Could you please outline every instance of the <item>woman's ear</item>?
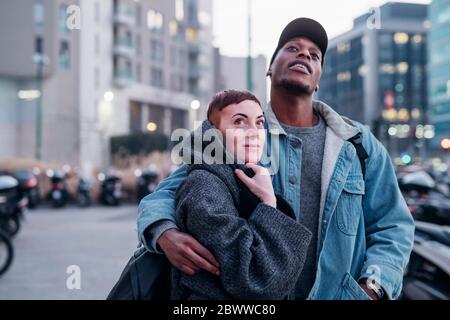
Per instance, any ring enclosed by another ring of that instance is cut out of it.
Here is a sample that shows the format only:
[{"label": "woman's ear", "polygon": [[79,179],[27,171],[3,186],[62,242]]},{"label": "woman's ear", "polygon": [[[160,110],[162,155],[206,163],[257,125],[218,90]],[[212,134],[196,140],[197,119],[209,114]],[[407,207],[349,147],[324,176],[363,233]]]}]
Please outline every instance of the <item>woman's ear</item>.
[{"label": "woman's ear", "polygon": [[271,68],[269,68],[266,73],[266,76],[271,76],[272,74],[272,72]]}]

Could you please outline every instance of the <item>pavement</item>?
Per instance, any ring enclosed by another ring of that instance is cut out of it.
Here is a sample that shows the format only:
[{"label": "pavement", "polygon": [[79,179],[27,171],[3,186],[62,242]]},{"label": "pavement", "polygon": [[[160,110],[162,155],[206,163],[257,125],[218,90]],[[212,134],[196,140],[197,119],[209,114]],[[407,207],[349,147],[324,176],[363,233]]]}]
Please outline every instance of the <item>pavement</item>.
[{"label": "pavement", "polygon": [[119,277],[121,272],[137,245],[136,224],[137,206],[124,205],[119,207],[107,207],[95,206],[82,209],[75,206],[70,206],[60,209],[44,207],[28,211],[22,224],[22,229],[13,241],[15,253],[14,260],[11,267],[0,279],[0,300],[19,299],[58,300],[65,299],[72,300],[91,299],[100,300],[105,299]]}]

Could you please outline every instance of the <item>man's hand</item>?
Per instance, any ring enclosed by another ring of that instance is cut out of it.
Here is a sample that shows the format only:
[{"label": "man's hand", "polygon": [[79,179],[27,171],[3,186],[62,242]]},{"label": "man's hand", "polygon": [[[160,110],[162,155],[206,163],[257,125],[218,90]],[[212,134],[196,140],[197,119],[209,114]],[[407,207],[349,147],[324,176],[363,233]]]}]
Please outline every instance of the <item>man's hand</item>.
[{"label": "man's hand", "polygon": [[163,233],[157,241],[160,247],[172,265],[183,272],[189,275],[195,275],[201,268],[215,275],[220,275],[219,270],[219,264],[214,257],[211,252],[204,247],[196,240],[188,234],[181,232],[176,229],[169,229]]},{"label": "man's hand", "polygon": [[371,289],[367,286],[365,281],[361,281],[359,284],[360,286],[372,300],[379,300],[378,295]]}]

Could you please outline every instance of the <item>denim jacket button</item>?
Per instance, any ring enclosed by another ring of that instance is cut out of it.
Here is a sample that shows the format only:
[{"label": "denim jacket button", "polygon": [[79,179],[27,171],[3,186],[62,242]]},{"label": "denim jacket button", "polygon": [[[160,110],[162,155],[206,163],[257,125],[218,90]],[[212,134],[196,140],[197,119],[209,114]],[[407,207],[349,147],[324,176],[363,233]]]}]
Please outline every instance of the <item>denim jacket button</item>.
[{"label": "denim jacket button", "polygon": [[290,143],[293,148],[296,148],[300,146],[300,141],[296,140],[292,140],[291,143]]},{"label": "denim jacket button", "polygon": [[296,184],[297,180],[298,179],[294,176],[292,176],[289,178],[289,182],[292,184]]}]

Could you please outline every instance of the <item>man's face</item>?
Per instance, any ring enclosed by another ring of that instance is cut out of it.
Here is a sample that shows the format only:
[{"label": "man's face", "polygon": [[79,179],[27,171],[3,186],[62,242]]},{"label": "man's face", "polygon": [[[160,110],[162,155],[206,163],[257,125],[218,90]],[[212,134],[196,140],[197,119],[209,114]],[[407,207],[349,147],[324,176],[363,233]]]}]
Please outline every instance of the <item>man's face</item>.
[{"label": "man's face", "polygon": [[281,87],[296,95],[303,95],[305,94],[312,95],[318,86],[322,70],[321,62],[323,58],[320,49],[313,42],[306,38],[295,38],[286,43],[279,51],[274,61],[269,70],[271,74],[271,80],[275,88]]}]

